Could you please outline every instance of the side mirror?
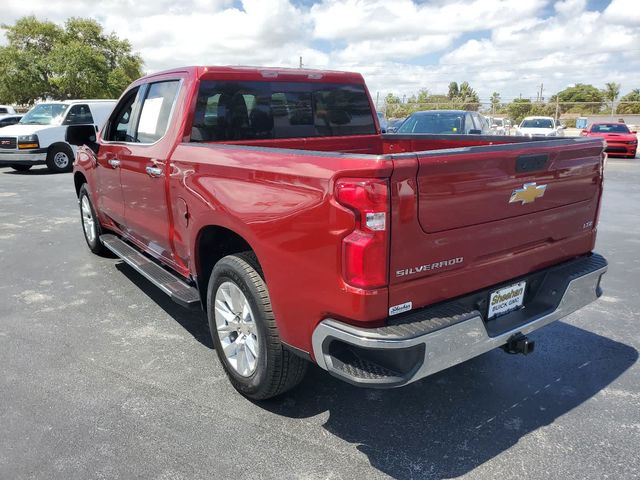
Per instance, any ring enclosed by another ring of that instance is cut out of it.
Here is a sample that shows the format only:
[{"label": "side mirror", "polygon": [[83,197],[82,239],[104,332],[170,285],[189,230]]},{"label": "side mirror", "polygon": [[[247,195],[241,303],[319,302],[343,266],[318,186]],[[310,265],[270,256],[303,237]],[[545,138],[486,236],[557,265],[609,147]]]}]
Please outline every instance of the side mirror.
[{"label": "side mirror", "polygon": [[633,134],[637,134],[637,132],[638,131],[634,130],[630,132]]},{"label": "side mirror", "polygon": [[588,134],[588,130],[584,129],[581,131],[581,135],[584,136],[586,136]]},{"label": "side mirror", "polygon": [[86,145],[97,154],[99,146],[96,141],[97,135],[94,125],[88,125],[70,125],[67,129],[65,138],[68,144],[77,146]]},{"label": "side mirror", "polygon": [[381,133],[383,134],[387,133],[387,130],[383,128],[381,128]]}]

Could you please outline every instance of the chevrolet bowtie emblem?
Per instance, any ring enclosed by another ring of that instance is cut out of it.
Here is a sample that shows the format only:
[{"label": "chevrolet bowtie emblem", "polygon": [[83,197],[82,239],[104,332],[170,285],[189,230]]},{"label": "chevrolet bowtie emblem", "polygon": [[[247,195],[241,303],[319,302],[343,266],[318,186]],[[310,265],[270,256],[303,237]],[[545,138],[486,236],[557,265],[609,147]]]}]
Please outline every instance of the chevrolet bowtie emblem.
[{"label": "chevrolet bowtie emblem", "polygon": [[522,205],[534,202],[538,198],[543,197],[546,190],[547,185],[542,185],[538,186],[535,182],[524,184],[522,188],[520,188],[513,190],[509,203],[521,202]]}]

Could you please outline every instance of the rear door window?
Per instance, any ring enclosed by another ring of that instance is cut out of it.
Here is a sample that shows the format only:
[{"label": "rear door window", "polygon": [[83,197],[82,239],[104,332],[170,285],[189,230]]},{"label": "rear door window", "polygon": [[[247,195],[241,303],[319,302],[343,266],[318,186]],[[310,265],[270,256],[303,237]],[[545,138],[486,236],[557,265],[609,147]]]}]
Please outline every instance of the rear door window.
[{"label": "rear door window", "polygon": [[246,82],[202,81],[200,85],[191,137],[192,141],[200,142],[213,141],[311,137],[364,134],[375,134],[375,125],[367,94],[362,85],[318,84],[295,82]]},{"label": "rear door window", "polygon": [[94,123],[92,115],[88,105],[86,104],[78,104],[72,106],[69,110],[66,117],[64,124],[67,125],[90,124]]}]

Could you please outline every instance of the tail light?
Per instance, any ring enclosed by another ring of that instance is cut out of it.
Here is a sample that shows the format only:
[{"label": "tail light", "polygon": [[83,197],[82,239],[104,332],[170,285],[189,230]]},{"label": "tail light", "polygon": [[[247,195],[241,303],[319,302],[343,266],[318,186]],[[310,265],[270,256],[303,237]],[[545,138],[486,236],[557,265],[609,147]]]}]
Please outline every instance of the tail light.
[{"label": "tail light", "polygon": [[346,282],[351,285],[360,288],[377,288],[387,284],[388,270],[388,257],[389,235],[388,229],[389,213],[389,187],[387,181],[378,179],[348,178],[339,180],[335,187],[335,196],[337,201],[354,212],[356,223],[355,230],[343,239],[343,275]]}]

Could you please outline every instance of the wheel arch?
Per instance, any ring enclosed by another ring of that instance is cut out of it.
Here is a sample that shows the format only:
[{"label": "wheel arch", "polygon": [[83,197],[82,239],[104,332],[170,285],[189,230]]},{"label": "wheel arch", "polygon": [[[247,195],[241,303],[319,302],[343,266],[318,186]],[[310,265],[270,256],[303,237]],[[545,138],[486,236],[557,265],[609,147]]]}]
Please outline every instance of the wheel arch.
[{"label": "wheel arch", "polygon": [[74,182],[76,194],[77,197],[79,197],[80,191],[80,189],[84,183],[88,183],[86,177],[82,172],[78,171],[74,173]]},{"label": "wheel arch", "polygon": [[199,293],[204,310],[206,311],[207,307],[207,288],[211,273],[215,264],[222,258],[229,255],[246,251],[252,251],[257,256],[257,252],[245,238],[236,232],[228,228],[218,225],[208,225],[201,228],[197,234],[195,242],[194,259]]},{"label": "wheel arch", "polygon": [[73,162],[73,157],[75,154],[74,150],[72,146],[66,142],[62,141],[58,141],[53,143],[47,147],[47,156],[54,148],[59,147],[61,147],[66,149],[70,151],[72,155],[72,160]]}]

